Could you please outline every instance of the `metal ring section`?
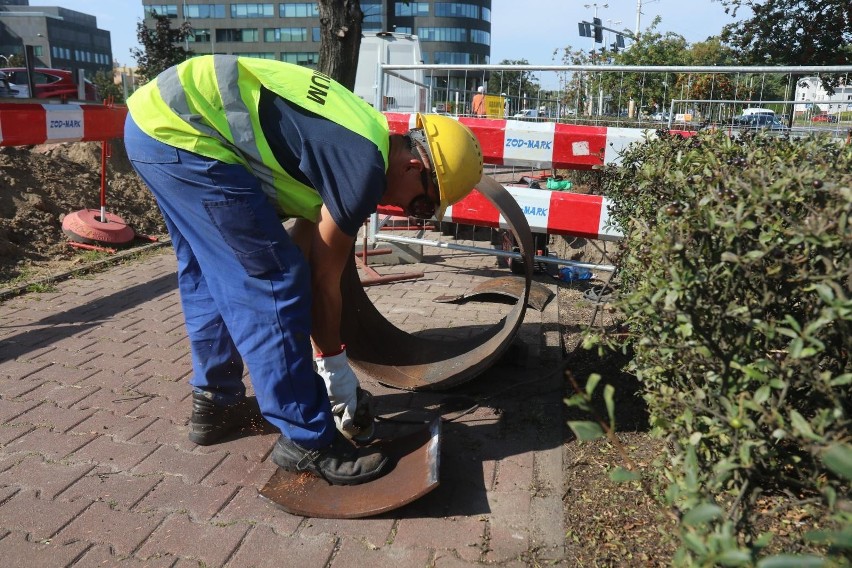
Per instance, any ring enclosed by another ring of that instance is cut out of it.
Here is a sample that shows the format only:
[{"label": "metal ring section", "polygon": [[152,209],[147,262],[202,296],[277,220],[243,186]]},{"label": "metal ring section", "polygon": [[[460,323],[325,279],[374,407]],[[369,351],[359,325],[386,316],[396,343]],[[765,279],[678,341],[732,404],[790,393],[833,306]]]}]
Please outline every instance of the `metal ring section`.
[{"label": "metal ring section", "polygon": [[476,187],[498,210],[514,235],[524,259],[524,273],[525,283],[523,295],[503,319],[478,335],[465,340],[442,340],[420,337],[397,328],[377,310],[361,285],[353,253],[342,277],[343,312],[341,326],[341,337],[346,345],[350,362],[359,375],[371,378],[382,384],[406,390],[441,390],[450,388],[470,380],[491,366],[510,345],[523,321],[530,291],[533,265],[533,244],[532,235],[526,218],[515,200],[503,186],[485,174]]}]

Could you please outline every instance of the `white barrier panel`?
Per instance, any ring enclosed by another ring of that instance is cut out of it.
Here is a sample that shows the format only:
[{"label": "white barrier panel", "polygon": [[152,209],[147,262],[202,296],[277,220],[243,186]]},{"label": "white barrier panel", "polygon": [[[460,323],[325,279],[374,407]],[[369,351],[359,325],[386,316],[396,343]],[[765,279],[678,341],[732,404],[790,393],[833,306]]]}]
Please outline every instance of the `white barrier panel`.
[{"label": "white barrier panel", "polygon": [[84,121],[83,111],[80,105],[76,104],[46,104],[41,106],[45,109],[46,142],[68,142],[81,140],[84,135],[84,131],[83,127]]}]

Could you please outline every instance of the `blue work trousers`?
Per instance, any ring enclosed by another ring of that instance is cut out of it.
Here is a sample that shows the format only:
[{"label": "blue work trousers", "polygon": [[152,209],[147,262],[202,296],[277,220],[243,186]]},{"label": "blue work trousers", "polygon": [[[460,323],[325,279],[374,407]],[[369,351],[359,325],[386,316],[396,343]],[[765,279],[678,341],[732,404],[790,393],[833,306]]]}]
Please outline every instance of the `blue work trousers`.
[{"label": "blue work trousers", "polygon": [[128,114],[125,129],[125,145],[130,162],[156,198],[171,238],[178,264],[178,284],[192,355],[193,376],[190,382],[194,390],[225,406],[244,398],[243,361],[247,365],[262,415],[286,436],[305,448],[322,448],[331,443],[335,428],[324,383],[314,370],[310,340],[311,320],[310,270],[304,257],[289,237],[257,178],[241,165],[227,164],[161,143],[144,133]]}]

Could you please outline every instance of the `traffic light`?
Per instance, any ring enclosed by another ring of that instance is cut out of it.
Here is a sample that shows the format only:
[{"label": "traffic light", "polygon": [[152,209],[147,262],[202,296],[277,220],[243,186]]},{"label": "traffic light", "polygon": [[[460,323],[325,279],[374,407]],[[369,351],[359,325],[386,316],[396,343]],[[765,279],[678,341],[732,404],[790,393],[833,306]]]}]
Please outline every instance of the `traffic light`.
[{"label": "traffic light", "polygon": [[592,37],[591,28],[591,24],[587,22],[579,22],[578,25],[579,29],[579,33],[581,37]]},{"label": "traffic light", "polygon": [[616,44],[617,48],[624,49],[625,47],[624,36],[621,34],[616,34]]},{"label": "traffic light", "polygon": [[593,18],[594,32],[594,39],[595,43],[603,43],[602,23],[602,19],[595,17],[597,18]]}]

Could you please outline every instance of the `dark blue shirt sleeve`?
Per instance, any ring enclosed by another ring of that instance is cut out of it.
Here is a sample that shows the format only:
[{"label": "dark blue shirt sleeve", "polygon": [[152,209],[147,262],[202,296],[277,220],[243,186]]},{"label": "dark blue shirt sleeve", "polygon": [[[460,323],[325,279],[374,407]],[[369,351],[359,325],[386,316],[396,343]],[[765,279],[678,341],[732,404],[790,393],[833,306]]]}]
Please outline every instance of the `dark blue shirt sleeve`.
[{"label": "dark blue shirt sleeve", "polygon": [[295,179],[318,192],[336,224],[346,235],[355,236],[363,223],[376,209],[386,187],[386,174],[383,156],[375,144],[368,139],[329,120],[308,111],[264,89],[261,95],[259,114],[263,130],[272,151],[282,168]]}]

